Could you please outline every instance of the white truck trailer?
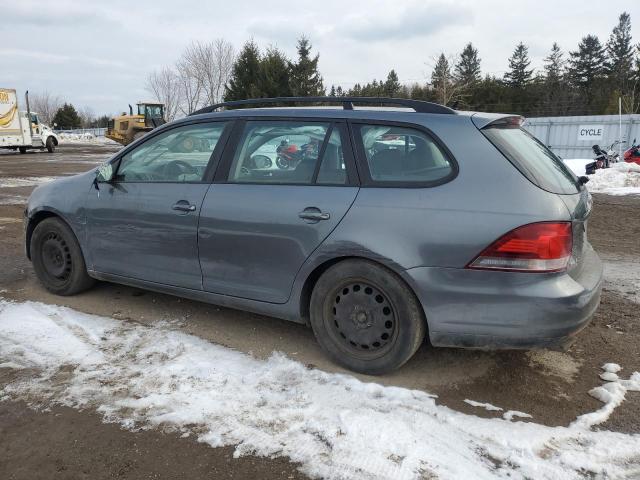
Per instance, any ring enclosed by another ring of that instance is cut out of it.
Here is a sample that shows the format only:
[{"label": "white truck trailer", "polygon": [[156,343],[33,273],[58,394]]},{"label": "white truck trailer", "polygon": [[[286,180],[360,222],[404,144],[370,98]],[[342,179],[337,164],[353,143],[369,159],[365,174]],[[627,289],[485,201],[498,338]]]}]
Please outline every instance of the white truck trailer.
[{"label": "white truck trailer", "polygon": [[17,150],[21,153],[26,153],[27,149],[46,149],[50,152],[54,152],[59,140],[56,134],[47,126],[40,123],[37,113],[31,112],[29,106],[28,91],[25,96],[27,111],[19,111],[16,89],[6,89],[0,88],[0,148]]}]

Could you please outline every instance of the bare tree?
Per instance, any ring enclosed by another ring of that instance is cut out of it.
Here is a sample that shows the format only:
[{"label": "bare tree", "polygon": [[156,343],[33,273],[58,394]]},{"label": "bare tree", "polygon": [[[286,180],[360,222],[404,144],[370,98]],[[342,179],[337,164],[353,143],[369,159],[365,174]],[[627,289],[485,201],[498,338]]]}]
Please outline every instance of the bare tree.
[{"label": "bare tree", "polygon": [[179,108],[183,115],[188,115],[196,110],[200,107],[202,100],[202,84],[196,72],[196,67],[189,54],[189,50],[186,50],[176,64],[176,68],[181,96],[181,100]]},{"label": "bare tree", "polygon": [[78,109],[78,116],[80,117],[81,123],[82,128],[90,128],[96,119],[95,114],[92,108],[87,106]]},{"label": "bare tree", "polygon": [[209,43],[193,42],[184,52],[180,62],[181,68],[187,75],[194,76],[196,84],[200,87],[203,102],[210,105],[221,101],[224,94],[225,87],[231,75],[235,58],[234,47],[222,38]]},{"label": "bare tree", "polygon": [[51,126],[54,117],[59,108],[63,105],[64,101],[61,96],[52,94],[46,90],[42,92],[31,93],[29,96],[30,105],[30,109],[34,112],[38,113],[41,121]]},{"label": "bare tree", "polygon": [[181,100],[181,94],[179,78],[175,71],[169,67],[163,67],[162,69],[152,72],[147,78],[146,89],[154,96],[156,100],[163,103],[165,107],[165,116],[167,121],[172,121],[176,117]]}]

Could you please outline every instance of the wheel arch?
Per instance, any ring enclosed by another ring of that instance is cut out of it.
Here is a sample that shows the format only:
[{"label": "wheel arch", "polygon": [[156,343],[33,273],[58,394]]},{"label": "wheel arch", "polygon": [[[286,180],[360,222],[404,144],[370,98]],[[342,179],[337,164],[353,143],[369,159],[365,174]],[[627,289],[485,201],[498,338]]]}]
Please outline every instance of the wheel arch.
[{"label": "wheel arch", "polygon": [[336,257],[326,260],[316,266],[307,276],[300,291],[299,300],[299,313],[301,318],[305,320],[305,323],[309,324],[311,294],[320,276],[329,268],[341,262],[349,260],[361,260],[376,264],[398,277],[407,286],[418,302],[422,311],[428,333],[428,325],[427,314],[418,294],[416,293],[415,286],[400,269],[395,269],[386,264],[375,259],[363,256],[351,255]]},{"label": "wheel arch", "polygon": [[[32,215],[28,220],[25,232],[25,249],[28,260],[31,260],[31,253],[30,246],[33,233],[37,225],[46,219],[54,217],[59,219],[67,225],[78,241],[77,236],[71,225],[63,216],[56,212],[51,210],[39,210]],[[79,246],[80,242],[78,242]]]}]

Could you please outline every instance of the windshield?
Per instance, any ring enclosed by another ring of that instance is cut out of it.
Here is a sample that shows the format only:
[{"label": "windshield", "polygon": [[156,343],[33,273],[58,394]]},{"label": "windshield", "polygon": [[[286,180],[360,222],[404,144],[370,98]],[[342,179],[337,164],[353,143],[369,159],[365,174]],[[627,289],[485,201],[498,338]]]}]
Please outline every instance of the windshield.
[{"label": "windshield", "polygon": [[146,111],[146,115],[150,117],[161,117],[162,115],[161,106],[157,105],[147,105],[142,104],[138,105],[138,114],[141,115],[145,115],[145,109]]},{"label": "windshield", "polygon": [[569,168],[552,152],[543,144],[529,133],[517,126],[492,126],[482,129],[483,134],[496,146],[505,157],[533,183],[539,187],[552,193],[565,194],[573,194],[579,192],[579,186],[577,178]]}]

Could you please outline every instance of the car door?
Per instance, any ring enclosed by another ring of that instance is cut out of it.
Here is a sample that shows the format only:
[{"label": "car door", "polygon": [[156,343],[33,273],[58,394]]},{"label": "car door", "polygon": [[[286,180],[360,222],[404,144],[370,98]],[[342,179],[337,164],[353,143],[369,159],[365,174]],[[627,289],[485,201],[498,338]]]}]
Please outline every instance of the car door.
[{"label": "car door", "polygon": [[216,174],[216,180],[207,193],[203,202],[198,233],[204,291],[275,303],[285,303],[289,297],[296,274],[304,262],[337,225],[351,206],[358,192],[357,179],[349,137],[344,123],[318,120],[273,120],[258,119],[238,122],[229,143],[222,166]]},{"label": "car door", "polygon": [[212,179],[214,165],[228,135],[227,123],[221,122],[201,122],[184,125],[161,131],[122,155],[114,164],[116,171],[109,183],[99,182],[89,194],[87,205],[87,226],[90,266],[94,271],[135,279],[193,289],[202,290],[202,279],[198,256],[197,234],[198,218],[203,199]]}]

